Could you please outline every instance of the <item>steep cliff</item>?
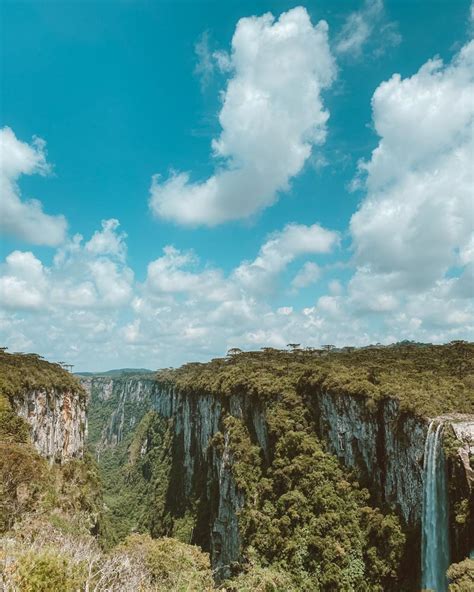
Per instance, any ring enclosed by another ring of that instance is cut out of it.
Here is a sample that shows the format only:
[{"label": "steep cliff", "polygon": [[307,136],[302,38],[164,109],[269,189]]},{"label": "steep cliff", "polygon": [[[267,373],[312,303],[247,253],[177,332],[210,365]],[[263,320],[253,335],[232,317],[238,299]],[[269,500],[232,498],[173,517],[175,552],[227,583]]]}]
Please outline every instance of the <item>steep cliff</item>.
[{"label": "steep cliff", "polygon": [[[192,526],[187,536],[211,552],[214,568],[228,575],[228,566],[239,559],[240,549],[238,514],[244,503],[242,492],[237,487],[233,472],[233,454],[230,448],[228,435],[223,425],[224,417],[228,414],[244,419],[265,453],[268,454],[268,438],[264,413],[260,407],[243,395],[222,399],[202,392],[198,397],[192,392],[184,393],[169,383],[138,376],[112,379],[102,377],[82,378],[82,384],[91,397],[91,443],[98,458],[110,459],[115,449],[120,450],[120,444],[124,442],[139,450],[140,461],[144,466],[156,440],[151,434],[150,420],[144,417],[151,411],[155,413],[153,431],[165,432],[168,425],[161,420],[171,420],[172,441],[169,467],[160,473],[165,484],[161,483],[162,503],[173,520],[166,526],[153,516],[146,525],[155,535],[176,534],[174,525],[191,513]],[[223,434],[223,448],[212,446],[212,439],[218,432]],[[143,503],[159,504],[154,491],[148,500],[142,498]],[[140,425],[144,418],[148,421],[145,429]],[[138,521],[132,528],[141,526]]]},{"label": "steep cliff", "polygon": [[426,420],[401,410],[398,400],[388,398],[375,404],[364,397],[353,397],[345,395],[310,391],[307,397],[307,402],[315,417],[318,432],[330,451],[334,454],[349,468],[354,468],[362,482],[369,488],[378,502],[395,506],[407,524],[415,525],[419,524],[421,514],[424,446],[428,425]]},{"label": "steep cliff", "polygon": [[[161,375],[157,380],[144,376],[111,379],[96,377],[84,379],[83,384],[92,396],[91,429],[92,443],[97,454],[108,454],[107,466],[114,451],[122,445],[122,463],[131,463],[124,450],[132,447],[139,452],[140,477],[129,468],[127,484],[144,479],[154,483],[152,495],[148,484],[146,503],[161,509],[145,515],[138,513],[134,527],[146,528],[156,535],[171,534],[198,543],[210,552],[216,573],[228,576],[234,563],[242,559],[242,550],[252,537],[251,514],[266,515],[261,506],[266,494],[248,480],[275,483],[276,465],[284,431],[275,429],[275,418],[290,431],[314,433],[371,494],[371,504],[399,514],[408,538],[402,569],[414,590],[419,576],[420,523],[423,500],[423,455],[429,420],[426,409],[472,409],[472,394],[463,395],[464,383],[455,378],[454,383],[462,396],[458,398],[449,379],[450,367],[458,373],[458,365],[450,359],[447,372],[436,383],[451,387],[445,401],[435,392],[430,404],[430,394],[419,390],[410,396],[414,384],[430,384],[423,374],[423,360],[406,382],[406,397],[378,395],[372,385],[380,383],[380,371],[357,366],[358,376],[368,376],[369,381],[356,389],[349,383],[346,392],[339,384],[324,386],[318,361],[316,381],[301,356],[268,362],[247,358],[244,365],[235,364],[235,359]],[[451,443],[455,452],[447,457],[450,493],[450,534],[453,559],[463,559],[472,545],[473,500],[470,440],[474,417],[468,414],[439,418],[453,426]],[[295,425],[281,423],[281,414],[288,411],[283,403],[289,390],[294,393]],[[156,442],[167,447],[158,461],[150,462]],[[253,461],[242,463],[242,450],[252,450]],[[248,440],[244,448],[235,445],[237,432],[241,441]],[[146,427],[141,423],[146,413],[151,411],[155,419],[148,417]],[[400,589],[411,589],[405,581]]]},{"label": "steep cliff", "polygon": [[55,388],[43,389],[29,389],[17,394],[12,400],[12,409],[30,425],[30,434],[31,440],[38,452],[44,457],[52,461],[62,462],[75,458],[82,458],[87,430],[87,422],[86,413],[87,401],[80,389],[74,390],[61,390]]},{"label": "steep cliff", "polygon": [[87,433],[87,397],[78,380],[59,365],[50,363],[34,354],[10,354],[0,350],[0,395],[12,411],[27,423],[30,440],[40,455],[50,460],[59,462],[82,457]]},{"label": "steep cliff", "polygon": [[85,440],[87,432],[87,396],[77,379],[58,364],[50,363],[34,354],[9,354],[0,348],[0,534],[15,527],[17,523],[40,517],[47,522],[54,513],[54,518],[64,524],[69,520],[80,523],[81,528],[98,534],[102,528],[101,518],[102,506],[100,484],[96,468],[84,454]]}]

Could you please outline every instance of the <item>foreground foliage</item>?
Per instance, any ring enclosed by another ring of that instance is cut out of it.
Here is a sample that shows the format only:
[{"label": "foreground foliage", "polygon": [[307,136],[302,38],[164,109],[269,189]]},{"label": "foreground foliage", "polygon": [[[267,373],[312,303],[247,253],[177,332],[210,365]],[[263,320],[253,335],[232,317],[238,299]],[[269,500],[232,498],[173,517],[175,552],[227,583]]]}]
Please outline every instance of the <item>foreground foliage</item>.
[{"label": "foreground foliage", "polygon": [[1,540],[0,561],[0,585],[5,592],[153,592],[209,592],[214,589],[208,556],[195,547],[170,539],[153,540],[148,535],[131,535],[119,546],[105,553],[99,546],[96,539],[77,523],[70,523],[68,515],[56,512],[48,517],[29,516]]}]

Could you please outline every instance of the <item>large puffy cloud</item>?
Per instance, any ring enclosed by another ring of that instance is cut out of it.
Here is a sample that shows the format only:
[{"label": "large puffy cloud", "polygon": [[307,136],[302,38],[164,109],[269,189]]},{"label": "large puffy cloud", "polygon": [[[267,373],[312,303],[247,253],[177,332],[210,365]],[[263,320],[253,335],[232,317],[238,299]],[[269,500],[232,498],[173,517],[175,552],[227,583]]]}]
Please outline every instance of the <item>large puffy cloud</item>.
[{"label": "large puffy cloud", "polygon": [[218,118],[222,128],[220,136],[212,141],[213,154],[219,161],[215,174],[202,182],[192,182],[189,173],[174,173],[164,181],[157,174],[152,180],[150,206],[155,216],[185,224],[199,224],[214,225],[233,219],[245,218],[274,203],[279,191],[288,190],[290,179],[300,172],[311,153],[312,146],[324,142],[328,115],[321,100],[321,91],[331,85],[335,75],[335,66],[328,46],[327,25],[323,20],[313,27],[306,9],[299,7],[282,14],[277,21],[269,12],[261,17],[242,18],[238,23],[232,42],[232,51],[228,59],[220,58],[232,72],[223,96],[223,104]]},{"label": "large puffy cloud", "polygon": [[415,334],[439,338],[439,327],[473,334],[474,318],[471,298],[473,293],[472,261],[474,221],[472,156],[474,152],[472,129],[474,118],[474,42],[469,42],[447,66],[439,59],[430,60],[412,77],[403,79],[397,74],[379,86],[372,100],[374,126],[381,139],[369,162],[361,162],[358,182],[365,186],[367,193],[359,209],[352,217],[351,225],[357,270],[349,285],[349,301],[356,311],[367,313],[383,313],[385,320],[395,326],[398,320]]},{"label": "large puffy cloud", "polygon": [[45,147],[45,142],[38,138],[34,139],[31,144],[20,142],[10,128],[4,127],[0,132],[0,231],[12,235],[33,244],[55,246],[64,241],[67,225],[65,218],[61,215],[53,216],[44,213],[40,201],[33,199],[26,201],[22,201],[17,181],[21,175],[39,174],[44,175],[48,173],[50,168],[46,160]]}]

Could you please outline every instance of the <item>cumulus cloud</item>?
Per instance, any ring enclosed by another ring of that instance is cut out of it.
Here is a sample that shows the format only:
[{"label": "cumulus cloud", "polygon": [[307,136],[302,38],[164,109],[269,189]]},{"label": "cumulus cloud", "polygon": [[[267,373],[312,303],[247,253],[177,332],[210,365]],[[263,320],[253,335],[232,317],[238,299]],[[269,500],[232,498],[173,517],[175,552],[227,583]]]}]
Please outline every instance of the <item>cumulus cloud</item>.
[{"label": "cumulus cloud", "polygon": [[292,287],[298,289],[306,287],[316,282],[320,278],[321,272],[320,267],[316,263],[312,262],[306,262],[303,266],[298,272],[295,276],[292,281]]},{"label": "cumulus cloud", "polygon": [[219,60],[223,68],[232,72],[222,96],[223,105],[218,118],[222,129],[220,136],[212,141],[213,156],[218,160],[215,174],[201,182],[193,182],[188,172],[173,172],[165,181],[158,175],[153,176],[149,206],[156,217],[190,225],[204,224],[211,226],[230,220],[245,218],[274,203],[278,197],[278,192],[288,190],[291,178],[300,172],[311,153],[312,145],[324,143],[329,114],[322,104],[321,91],[330,86],[335,76],[335,65],[328,46],[327,24],[323,20],[313,27],[306,9],[298,7],[281,15],[277,21],[269,12],[261,17],[242,18],[238,23],[232,41],[232,51],[227,61],[226,54],[220,54]]},{"label": "cumulus cloud", "polygon": [[359,312],[383,313],[387,319],[414,319],[414,325],[404,321],[405,327],[420,331],[430,327],[451,325],[453,329],[462,325],[468,331],[474,324],[474,313],[471,300],[473,289],[471,264],[474,226],[474,179],[472,161],[474,150],[472,131],[474,119],[474,42],[469,42],[447,66],[439,59],[428,60],[414,76],[403,79],[397,74],[379,86],[372,99],[374,127],[381,138],[369,161],[360,163],[359,172],[367,193],[350,223],[357,270],[349,285],[350,304]]},{"label": "cumulus cloud", "polygon": [[5,272],[0,279],[0,301],[4,307],[11,309],[38,309],[44,305],[46,289],[48,284],[47,278],[42,263],[30,252],[14,251],[7,256],[5,263]]},{"label": "cumulus cloud", "polygon": [[356,58],[361,56],[365,47],[371,38],[375,36],[376,38],[374,50],[375,55],[379,55],[383,54],[386,48],[398,45],[401,41],[401,37],[396,23],[387,21],[385,14],[383,0],[366,0],[362,8],[358,11],[353,12],[348,15],[341,30],[338,35],[335,44],[335,52],[340,55],[348,55]]},{"label": "cumulus cloud", "polygon": [[[289,224],[280,232],[274,233],[262,246],[258,255],[253,261],[240,264],[232,274],[239,284],[252,293],[265,293],[272,289],[274,281],[283,270],[297,257],[304,255],[330,252],[339,241],[339,237],[337,233],[326,229],[317,224],[309,226],[294,224]],[[309,273],[314,273],[314,268]]]},{"label": "cumulus cloud", "polygon": [[116,258],[121,261],[124,261],[126,257],[126,244],[125,240],[127,236],[125,233],[120,233],[116,232],[120,224],[118,220],[114,219],[102,220],[102,231],[96,231],[91,238],[85,245],[85,250],[93,255],[108,255]]},{"label": "cumulus cloud", "polygon": [[17,182],[19,176],[36,174],[45,175],[49,173],[50,167],[46,161],[45,142],[37,137],[29,144],[19,141],[10,127],[5,127],[0,130],[0,230],[6,234],[12,235],[32,244],[54,246],[64,241],[67,227],[66,219],[62,215],[52,216],[43,212],[41,202],[35,199],[23,200]]},{"label": "cumulus cloud", "polygon": [[182,252],[169,244],[163,250],[163,256],[153,261],[148,265],[147,274],[147,287],[154,295],[187,293],[188,295],[199,296],[207,300],[221,300],[229,297],[232,288],[225,283],[222,271],[212,269],[200,271],[194,269],[200,261],[193,252]]},{"label": "cumulus cloud", "polygon": [[[62,309],[74,308],[102,310],[123,305],[131,300],[132,293],[133,273],[122,260],[116,260],[118,252],[121,258],[124,249],[123,245],[119,248],[124,236],[114,233],[119,223],[115,220],[107,220],[103,222],[103,231],[95,233],[91,240],[84,244],[81,235],[76,235],[57,251],[51,267],[47,267],[31,252],[15,251],[8,255],[4,263],[0,268],[0,300],[3,307],[14,310],[21,308],[35,310],[49,314]],[[104,247],[107,240],[110,248]],[[107,238],[101,241],[100,235]]]}]

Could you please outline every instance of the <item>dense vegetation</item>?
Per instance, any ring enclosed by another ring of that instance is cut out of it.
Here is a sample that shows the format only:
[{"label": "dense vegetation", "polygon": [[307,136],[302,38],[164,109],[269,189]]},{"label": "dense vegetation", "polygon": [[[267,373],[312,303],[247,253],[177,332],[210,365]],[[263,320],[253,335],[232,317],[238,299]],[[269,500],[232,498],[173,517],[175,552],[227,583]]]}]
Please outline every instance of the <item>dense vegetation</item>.
[{"label": "dense vegetation", "polygon": [[447,574],[450,581],[449,592],[472,592],[474,589],[474,559],[466,559],[459,563],[451,565]]},{"label": "dense vegetation", "polygon": [[265,468],[260,451],[251,441],[250,434],[241,420],[230,416],[224,421],[234,458],[233,470],[239,488],[245,492],[246,503],[239,517],[244,557],[291,574],[294,588],[300,590],[357,590],[378,591],[399,589],[397,573],[404,548],[405,538],[397,517],[391,514],[382,514],[378,509],[370,507],[368,492],[360,488],[355,480],[341,469],[336,459],[325,452],[315,435],[306,410],[299,397],[293,391],[283,393],[279,403],[271,407],[268,417],[271,438],[274,442],[274,449],[270,465]]},{"label": "dense vegetation", "polygon": [[350,395],[363,396],[374,402],[391,396],[399,400],[402,408],[429,417],[453,412],[464,413],[474,413],[474,343],[456,341],[446,345],[421,344],[404,342],[390,346],[372,346],[365,348],[351,348],[335,349],[332,345],[320,350],[311,348],[301,349],[295,343],[290,351],[265,348],[261,351],[247,352],[232,348],[226,358],[216,359],[207,364],[195,363],[187,364],[176,370],[164,370],[158,373],[158,379],[171,381],[183,389],[201,390],[219,395],[227,395],[238,392],[245,392],[269,399],[273,398],[290,385],[296,388],[310,388],[314,394],[321,390]]},{"label": "dense vegetation", "polygon": [[14,397],[20,395],[26,390],[52,389],[61,390],[72,390],[80,395],[86,396],[77,378],[69,372],[65,371],[61,364],[48,362],[37,354],[13,353],[8,353],[5,348],[0,348],[0,393],[7,397]]},{"label": "dense vegetation", "polygon": [[[209,443],[207,462],[227,454],[235,481],[246,502],[238,515],[242,553],[229,581],[214,583],[208,555],[192,542],[209,551],[209,495],[214,485],[206,481],[204,465],[188,499],[183,499],[183,469],[172,423],[146,408],[149,402],[138,398],[123,401],[126,430],[114,446],[101,446],[105,426],[118,420],[114,412],[119,401],[114,391],[100,399],[93,391],[90,420],[91,450],[99,463],[99,473],[93,456],[50,467],[30,445],[28,425],[14,413],[11,403],[14,396],[28,388],[77,388],[77,380],[57,364],[50,364],[33,355],[0,353],[0,538],[0,583],[8,592],[119,591],[125,590],[162,591],[292,592],[311,591],[384,592],[416,589],[412,575],[418,568],[418,558],[410,553],[404,528],[389,508],[376,508],[366,490],[326,450],[318,439],[307,399],[322,390],[365,397],[368,408],[387,396],[398,397],[403,408],[425,416],[451,412],[474,413],[474,344],[455,342],[446,346],[403,344],[391,347],[302,350],[293,343],[292,351],[266,350],[246,353],[231,349],[227,358],[158,373],[158,381],[172,383],[192,397],[207,391],[220,399],[224,410],[221,426]],[[265,401],[270,450],[262,451],[248,422],[231,414],[227,398],[233,393],[245,393]],[[451,592],[466,592],[472,588],[473,560],[466,560],[450,567]],[[115,383],[126,377],[113,375]]]}]

